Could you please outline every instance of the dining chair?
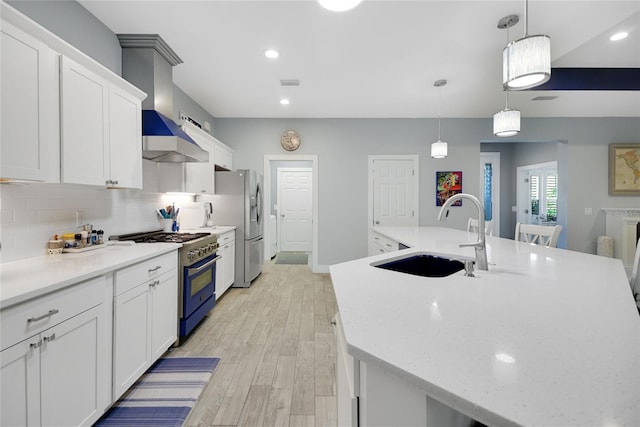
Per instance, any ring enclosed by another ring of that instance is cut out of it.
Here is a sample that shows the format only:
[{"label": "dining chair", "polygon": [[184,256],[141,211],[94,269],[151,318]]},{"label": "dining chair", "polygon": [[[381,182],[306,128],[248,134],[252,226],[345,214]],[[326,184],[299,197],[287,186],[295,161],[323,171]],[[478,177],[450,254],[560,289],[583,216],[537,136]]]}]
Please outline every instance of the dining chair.
[{"label": "dining chair", "polygon": [[640,248],[640,237],[637,242],[636,249],[630,279],[630,284],[633,296],[640,312]]},{"label": "dining chair", "polygon": [[517,222],[515,230],[515,240],[535,244],[541,244],[548,247],[557,247],[557,243],[562,227],[561,225],[550,226],[546,226],[530,224],[524,224]]},{"label": "dining chair", "polygon": [[[467,231],[470,232],[476,233],[478,228],[478,220],[475,218],[469,218],[467,226]],[[485,221],[485,235],[493,236],[493,222],[494,221],[490,220],[489,221]]]}]

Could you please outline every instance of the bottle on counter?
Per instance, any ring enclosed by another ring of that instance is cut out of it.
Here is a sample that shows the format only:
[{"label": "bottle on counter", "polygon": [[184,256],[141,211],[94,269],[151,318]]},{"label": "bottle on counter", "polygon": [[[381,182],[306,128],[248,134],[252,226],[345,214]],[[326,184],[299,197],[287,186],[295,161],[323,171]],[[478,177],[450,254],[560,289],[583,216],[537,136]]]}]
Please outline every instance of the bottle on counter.
[{"label": "bottle on counter", "polygon": [[104,231],[102,230],[97,230],[97,244],[103,244],[104,242]]},{"label": "bottle on counter", "polygon": [[92,230],[91,235],[90,243],[93,245],[97,244],[97,230]]},{"label": "bottle on counter", "polygon": [[74,243],[73,247],[75,248],[79,248],[83,247],[82,242],[82,237],[81,233],[76,233],[74,236]]}]

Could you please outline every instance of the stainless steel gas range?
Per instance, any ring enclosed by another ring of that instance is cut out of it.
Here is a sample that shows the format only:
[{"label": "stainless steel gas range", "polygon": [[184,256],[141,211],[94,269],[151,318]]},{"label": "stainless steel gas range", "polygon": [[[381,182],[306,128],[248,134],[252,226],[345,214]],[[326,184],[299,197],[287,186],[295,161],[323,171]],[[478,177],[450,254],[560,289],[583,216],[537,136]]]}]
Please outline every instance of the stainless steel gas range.
[{"label": "stainless steel gas range", "polygon": [[221,256],[217,256],[218,244],[216,235],[207,233],[171,233],[159,231],[134,233],[110,237],[110,240],[127,240],[139,243],[152,243],[163,242],[180,243],[184,245],[178,250],[179,262],[179,298],[178,302],[179,322],[179,331],[180,341],[189,334],[215,305],[215,290],[216,262]]}]

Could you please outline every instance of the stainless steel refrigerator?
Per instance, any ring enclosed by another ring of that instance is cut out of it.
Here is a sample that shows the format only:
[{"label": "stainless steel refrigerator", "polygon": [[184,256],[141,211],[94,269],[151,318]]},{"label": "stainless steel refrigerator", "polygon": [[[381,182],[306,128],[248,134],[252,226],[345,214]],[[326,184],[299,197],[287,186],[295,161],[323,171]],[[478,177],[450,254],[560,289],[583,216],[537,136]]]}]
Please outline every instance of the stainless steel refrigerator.
[{"label": "stainless steel refrigerator", "polygon": [[215,171],[215,196],[213,196],[213,223],[217,225],[231,225],[236,226],[235,265],[235,279],[233,287],[249,287],[251,283],[262,271],[263,255],[263,231],[264,227],[263,210],[262,175],[253,170]]}]

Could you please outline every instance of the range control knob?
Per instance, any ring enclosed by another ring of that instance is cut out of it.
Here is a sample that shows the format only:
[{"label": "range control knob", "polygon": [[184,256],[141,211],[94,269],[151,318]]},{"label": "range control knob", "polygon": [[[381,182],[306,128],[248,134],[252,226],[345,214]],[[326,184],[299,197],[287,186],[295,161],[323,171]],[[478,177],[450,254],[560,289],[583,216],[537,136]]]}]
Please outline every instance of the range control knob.
[{"label": "range control knob", "polygon": [[189,251],[187,254],[187,258],[190,260],[192,260],[194,258],[195,254],[193,251]]}]

